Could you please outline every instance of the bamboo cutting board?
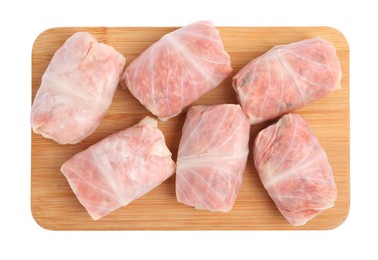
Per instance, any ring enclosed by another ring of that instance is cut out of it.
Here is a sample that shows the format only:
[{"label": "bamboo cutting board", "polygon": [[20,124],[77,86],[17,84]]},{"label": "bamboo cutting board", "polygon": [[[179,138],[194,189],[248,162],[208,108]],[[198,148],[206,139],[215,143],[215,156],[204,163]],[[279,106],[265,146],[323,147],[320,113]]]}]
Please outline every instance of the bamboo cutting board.
[{"label": "bamboo cutting board", "polygon": [[[97,130],[80,144],[72,145],[61,145],[32,133],[31,174],[31,208],[34,219],[41,227],[52,230],[213,230],[255,230],[332,229],[343,223],[349,213],[350,191],[350,156],[349,147],[350,143],[349,98],[349,49],[347,41],[339,31],[328,27],[220,27],[219,29],[226,51],[230,54],[233,70],[232,74],[219,86],[202,97],[195,104],[237,103],[235,93],[231,86],[231,78],[247,63],[275,46],[314,37],[322,37],[335,45],[341,63],[343,76],[340,89],[321,99],[297,111],[309,122],[327,154],[333,169],[338,190],[338,197],[334,207],[323,212],[304,226],[292,227],[281,215],[264,189],[253,164],[252,153],[249,155],[242,188],[232,211],[228,213],[217,213],[197,210],[177,202],[175,195],[175,175],[161,185],[141,198],[97,221],[93,221],[78,201],[60,170],[61,165],[73,155],[113,133],[136,123],[147,115],[153,116],[126,90],[117,89],[111,107]],[[35,41],[32,53],[32,95],[33,99],[40,85],[42,76],[53,54],[69,36],[78,31],[88,31],[97,37],[99,41],[111,45],[125,56],[128,64],[149,46],[165,34],[177,28],[137,27],[130,28],[78,27],[76,28],[55,28],[42,32]],[[166,122],[159,122],[159,127],[163,132],[175,161],[186,110],[182,114]],[[250,137],[250,152],[257,133],[269,123],[252,126]]]}]

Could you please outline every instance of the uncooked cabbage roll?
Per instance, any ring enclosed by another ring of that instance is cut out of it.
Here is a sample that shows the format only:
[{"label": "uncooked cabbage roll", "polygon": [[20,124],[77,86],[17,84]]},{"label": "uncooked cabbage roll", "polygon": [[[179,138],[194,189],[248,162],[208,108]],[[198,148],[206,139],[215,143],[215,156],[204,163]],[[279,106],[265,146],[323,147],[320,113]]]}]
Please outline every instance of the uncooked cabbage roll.
[{"label": "uncooked cabbage roll", "polygon": [[176,192],[177,200],[180,202],[198,209],[227,212],[231,210],[236,200],[239,191],[241,187],[249,150],[248,146],[250,129],[250,125],[247,117],[239,105],[231,104],[221,104],[223,105],[203,106],[195,106],[190,108],[187,114],[183,128],[178,152],[176,178]]},{"label": "uncooked cabbage roll", "polygon": [[80,142],[92,133],[98,126],[110,106],[116,89],[125,66],[126,61],[123,55],[118,52],[111,46],[98,42],[95,37],[86,32],[77,32],[67,39],[63,45],[56,51],[45,72],[43,75],[41,84],[35,97],[31,110],[31,125],[34,132],[62,144],[74,144]]},{"label": "uncooked cabbage roll", "polygon": [[157,120],[147,117],[137,124],[116,133],[91,146],[87,149],[77,154],[63,164],[61,170],[81,204],[84,206],[92,218],[96,220],[105,216],[115,210],[126,205],[150,191],[159,185],[174,173],[175,169],[175,164],[171,157],[171,153],[165,143],[165,139],[162,132],[157,127]]},{"label": "uncooked cabbage roll", "polygon": [[126,69],[121,80],[123,84],[127,86],[131,93],[153,114],[162,120],[166,120],[179,114],[183,109],[220,84],[232,71],[229,54],[225,50],[218,31],[210,21],[199,21],[183,27],[165,35],[158,41],[152,45],[131,63]]},{"label": "uncooked cabbage roll", "polygon": [[281,118],[278,122],[260,131],[255,140],[253,154],[255,166],[265,188],[281,213],[292,225],[296,226],[303,225],[310,220],[325,210],[334,206],[337,195],[337,191],[331,166],[327,158],[326,152],[322,148],[310,127],[300,115],[296,114],[287,114]]},{"label": "uncooked cabbage roll", "polygon": [[341,73],[341,69],[335,48],[331,43],[319,38],[314,38],[281,46],[277,46],[261,56],[253,60],[241,69],[233,78],[233,88],[235,89],[240,104],[249,117],[251,124],[256,124],[282,115],[288,112],[302,107],[328,94],[332,91],[340,87]]}]

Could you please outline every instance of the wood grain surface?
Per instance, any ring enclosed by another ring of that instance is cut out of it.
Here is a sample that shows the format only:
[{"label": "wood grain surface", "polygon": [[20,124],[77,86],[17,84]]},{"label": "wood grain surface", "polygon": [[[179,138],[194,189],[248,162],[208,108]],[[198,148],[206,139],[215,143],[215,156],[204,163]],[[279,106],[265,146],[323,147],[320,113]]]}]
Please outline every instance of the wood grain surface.
[{"label": "wood grain surface", "polygon": [[[322,37],[335,45],[341,63],[343,76],[340,89],[321,99],[297,111],[308,121],[326,152],[333,169],[338,192],[338,197],[334,207],[327,210],[303,226],[294,228],[283,218],[264,189],[253,164],[252,153],[249,154],[243,185],[233,209],[228,213],[217,213],[197,210],[177,202],[175,195],[175,175],[170,178],[157,188],[126,206],[97,221],[93,221],[78,201],[60,170],[61,165],[75,154],[116,131],[129,127],[148,115],[153,116],[127,91],[118,86],[111,107],[97,130],[80,144],[72,145],[60,145],[39,135],[32,133],[31,172],[31,208],[34,219],[41,227],[51,230],[304,230],[325,230],[334,228],[343,223],[349,213],[350,193],[350,143],[349,78],[349,46],[342,33],[333,28],[325,27],[220,27],[219,29],[226,51],[230,54],[233,70],[232,74],[221,84],[193,104],[206,104],[237,103],[235,93],[231,86],[231,78],[247,63],[275,46],[314,37]],[[111,45],[125,56],[128,64],[149,46],[165,34],[177,28],[139,27],[119,27],[113,28],[97,27],[53,28],[41,33],[35,41],[32,53],[32,95],[33,99],[40,85],[42,76],[53,54],[69,36],[78,31],[88,31],[97,37],[99,41]],[[167,144],[173,154],[175,161],[186,109],[182,114],[166,122],[159,122],[159,127],[165,135]],[[257,132],[272,122],[251,126],[250,152]]]}]

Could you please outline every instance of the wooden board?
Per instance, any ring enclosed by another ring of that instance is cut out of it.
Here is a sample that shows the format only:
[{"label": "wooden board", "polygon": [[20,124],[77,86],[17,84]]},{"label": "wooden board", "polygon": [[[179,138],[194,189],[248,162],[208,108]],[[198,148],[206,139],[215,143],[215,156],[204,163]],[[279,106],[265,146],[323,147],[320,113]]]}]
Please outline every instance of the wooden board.
[{"label": "wooden board", "polygon": [[[309,122],[323,147],[326,151],[333,169],[338,190],[338,197],[334,207],[327,210],[302,227],[292,227],[281,215],[264,189],[253,165],[252,153],[249,155],[242,188],[232,211],[228,213],[217,213],[197,210],[177,202],[175,196],[175,175],[143,197],[97,221],[93,221],[72,192],[66,180],[59,170],[63,162],[94,143],[117,131],[128,127],[136,123],[147,115],[151,115],[127,90],[117,89],[111,107],[98,129],[89,137],[78,145],[61,145],[32,133],[31,176],[31,206],[33,217],[41,227],[53,230],[207,230],[251,230],[332,229],[343,223],[348,214],[350,198],[350,155],[349,86],[349,49],[347,41],[341,33],[333,28],[325,27],[223,27],[219,29],[225,47],[232,59],[233,72],[222,84],[199,99],[195,104],[236,103],[236,97],[230,81],[240,68],[274,46],[314,37],[321,37],[335,44],[341,64],[343,75],[341,89],[297,111]],[[41,33],[34,43],[32,55],[32,97],[34,97],[40,85],[42,76],[54,53],[70,35],[77,31],[88,31],[97,37],[99,41],[111,45],[126,56],[128,64],[149,46],[163,35],[177,28],[107,28],[101,27],[81,28],[53,28]],[[159,126],[165,135],[167,144],[173,154],[175,160],[186,111],[180,115],[166,122],[159,122]],[[264,123],[251,128],[250,151],[257,132],[269,123]]]}]

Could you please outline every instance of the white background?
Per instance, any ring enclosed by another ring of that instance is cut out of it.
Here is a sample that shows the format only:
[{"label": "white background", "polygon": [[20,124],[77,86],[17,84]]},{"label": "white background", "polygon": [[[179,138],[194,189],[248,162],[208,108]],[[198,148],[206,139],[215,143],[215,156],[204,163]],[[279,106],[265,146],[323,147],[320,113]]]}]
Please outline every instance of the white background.
[{"label": "white background", "polygon": [[[367,1],[323,1],[270,1],[266,0],[252,1],[231,0],[227,1],[163,1],[126,0],[120,1],[105,0],[101,1],[33,1],[0,1],[0,50],[1,100],[0,104],[1,122],[1,148],[0,225],[0,259],[23,259],[27,257],[35,259],[143,259],[147,258],[182,259],[275,259],[343,259],[378,259],[377,243],[378,221],[377,201],[378,195],[377,139],[378,131],[376,121],[378,109],[377,84],[378,66],[377,43],[377,9]],[[33,41],[44,29],[61,26],[181,26],[202,19],[211,19],[216,26],[333,26],[346,36],[350,46],[351,118],[351,204],[350,213],[344,224],[334,230],[305,232],[268,231],[191,232],[173,231],[64,232],[48,231],[39,227],[32,218],[30,207],[30,132],[29,116],[31,103],[31,54]]]}]

